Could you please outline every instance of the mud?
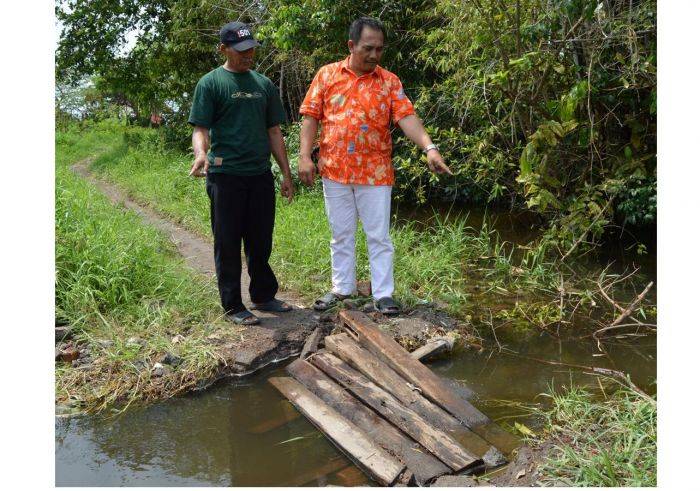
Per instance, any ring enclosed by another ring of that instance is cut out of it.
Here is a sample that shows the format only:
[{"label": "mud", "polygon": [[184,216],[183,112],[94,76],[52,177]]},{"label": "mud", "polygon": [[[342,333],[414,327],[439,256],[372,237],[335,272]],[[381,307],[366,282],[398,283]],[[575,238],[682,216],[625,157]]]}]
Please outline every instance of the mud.
[{"label": "mud", "polygon": [[480,487],[486,485],[500,487],[539,487],[543,485],[538,480],[543,476],[539,470],[540,465],[553,450],[553,443],[545,442],[535,446],[521,446],[512,462],[488,475],[480,478],[479,483]]}]

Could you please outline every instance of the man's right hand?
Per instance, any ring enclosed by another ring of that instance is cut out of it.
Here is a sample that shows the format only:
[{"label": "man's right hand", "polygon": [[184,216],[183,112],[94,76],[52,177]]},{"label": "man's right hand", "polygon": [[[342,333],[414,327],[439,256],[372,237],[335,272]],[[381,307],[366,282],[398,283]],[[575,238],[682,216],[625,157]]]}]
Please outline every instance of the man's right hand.
[{"label": "man's right hand", "polygon": [[209,166],[209,162],[206,154],[200,154],[194,158],[192,167],[189,173],[189,176],[200,177],[206,177]]},{"label": "man's right hand", "polygon": [[315,167],[313,162],[309,156],[300,156],[298,163],[298,172],[299,178],[301,182],[308,186],[312,186],[314,182],[315,172]]}]

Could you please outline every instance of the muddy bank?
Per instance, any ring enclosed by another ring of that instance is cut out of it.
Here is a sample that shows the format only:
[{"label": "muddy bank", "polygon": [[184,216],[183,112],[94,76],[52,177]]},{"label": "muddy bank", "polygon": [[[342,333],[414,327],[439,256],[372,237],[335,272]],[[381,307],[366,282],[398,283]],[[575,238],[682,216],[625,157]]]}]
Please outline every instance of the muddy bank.
[{"label": "muddy bank", "polygon": [[[143,402],[152,402],[194,390],[201,390],[226,377],[243,377],[253,374],[270,365],[298,356],[309,336],[318,326],[325,335],[339,330],[336,312],[320,314],[295,303],[295,310],[282,314],[261,313],[261,325],[244,327],[223,324],[205,337],[206,332],[173,334],[170,350],[155,350],[154,355],[136,359],[128,371],[134,384],[139,384]],[[87,342],[74,338],[70,326],[56,326],[56,369],[71,370],[84,384],[100,389],[105,366],[103,362],[113,345],[112,341],[98,339]],[[429,308],[407,312],[393,318],[386,317],[376,312],[370,312],[371,316],[403,346],[411,351],[433,337],[459,332],[460,324]],[[177,346],[189,342],[200,343],[209,357],[218,360],[215,369],[204,375],[197,372],[180,355]],[[80,403],[56,396],[56,414],[64,416],[80,413]],[[136,336],[125,340],[126,345],[145,350],[149,349],[148,342]],[[471,397],[471,390],[462,386],[462,393]],[[279,295],[288,302],[290,297]],[[117,407],[121,401],[113,401]],[[440,317],[442,322],[433,322]],[[457,338],[465,338],[461,333]]]},{"label": "muddy bank", "polygon": [[528,446],[521,446],[512,458],[513,460],[505,466],[481,476],[454,475],[438,477],[429,487],[538,487],[542,485],[538,480],[543,476],[538,467],[553,451],[553,444],[546,442],[532,447]]}]

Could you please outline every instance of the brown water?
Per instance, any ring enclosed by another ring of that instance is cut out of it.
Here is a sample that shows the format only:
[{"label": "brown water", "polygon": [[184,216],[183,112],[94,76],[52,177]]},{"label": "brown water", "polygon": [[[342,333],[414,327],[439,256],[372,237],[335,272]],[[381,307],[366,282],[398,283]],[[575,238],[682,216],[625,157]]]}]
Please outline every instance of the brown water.
[{"label": "brown water", "polygon": [[[223,383],[203,393],[174,399],[150,407],[131,410],[117,418],[87,417],[56,420],[56,486],[124,485],[264,486],[337,485],[368,484],[367,480],[353,469],[348,460],[302,417],[295,417],[296,412],[265,380],[270,376],[284,374],[283,368],[279,367],[244,381]],[[500,352],[468,350],[451,358],[431,365],[439,375],[462,381],[477,393],[475,405],[496,421],[510,426],[515,420],[536,430],[540,423],[521,409],[498,401],[547,404],[547,398],[539,396],[551,388],[558,390],[571,384],[597,386],[594,377],[560,367],[537,363]],[[631,374],[634,382],[654,393],[656,345],[653,337],[604,344],[611,357],[600,357],[595,346],[577,341],[558,340],[547,335],[535,335],[517,339],[499,339],[502,346],[528,356],[579,364],[616,367]]]},{"label": "brown water", "polygon": [[[271,376],[285,375],[282,365],[244,380],[223,382],[206,392],[173,399],[145,408],[132,409],[116,417],[82,417],[71,419],[55,419],[56,486],[308,486],[372,484],[308,422],[296,412],[266,380]],[[651,393],[655,393],[656,365],[656,337],[651,335],[610,340],[602,344],[606,355],[589,339],[577,339],[567,332],[581,333],[581,325],[574,329],[560,331],[560,337],[534,330],[520,333],[498,328],[497,339],[484,332],[484,345],[502,349],[467,350],[431,364],[431,368],[444,377],[461,381],[476,393],[474,404],[494,420],[509,428],[516,421],[536,431],[542,423],[517,404],[548,406],[548,400],[543,393],[574,385],[585,385],[599,391],[595,377],[576,370],[535,362],[525,357],[582,365],[614,368],[630,374],[635,383]],[[492,214],[502,238],[523,243],[532,224],[505,214]],[[623,249],[609,249],[605,261],[615,259],[620,270],[638,262]],[[653,254],[641,258],[642,272],[652,280],[656,274]],[[484,212],[470,214],[471,226],[479,229]]]}]

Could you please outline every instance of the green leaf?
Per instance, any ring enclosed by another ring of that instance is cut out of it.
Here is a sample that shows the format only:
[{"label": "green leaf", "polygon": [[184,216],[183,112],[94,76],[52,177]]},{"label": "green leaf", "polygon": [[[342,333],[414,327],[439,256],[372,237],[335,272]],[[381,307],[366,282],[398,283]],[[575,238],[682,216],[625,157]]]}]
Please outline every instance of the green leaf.
[{"label": "green leaf", "polygon": [[526,436],[533,437],[537,436],[534,432],[525,425],[520,423],[516,421],[514,424],[515,428],[521,433]]},{"label": "green leaf", "polygon": [[304,436],[298,436],[300,437],[296,437],[286,440],[276,443],[275,446],[284,444],[300,440],[307,438]]},{"label": "green leaf", "polygon": [[528,143],[525,148],[521,154],[520,161],[520,170],[521,176],[526,176],[532,173],[532,164],[530,158],[530,156],[534,153],[534,149],[532,147],[532,143]]}]

